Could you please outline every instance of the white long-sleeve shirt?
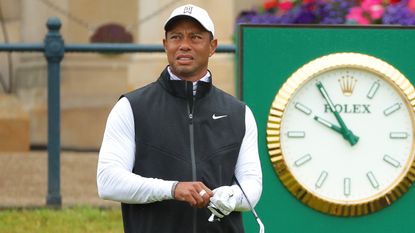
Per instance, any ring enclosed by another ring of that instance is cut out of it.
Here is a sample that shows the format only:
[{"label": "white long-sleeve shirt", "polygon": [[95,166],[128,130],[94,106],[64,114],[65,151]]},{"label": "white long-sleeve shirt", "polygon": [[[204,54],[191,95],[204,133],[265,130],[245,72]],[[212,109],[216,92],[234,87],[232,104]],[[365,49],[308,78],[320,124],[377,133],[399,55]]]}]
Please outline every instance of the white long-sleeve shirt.
[{"label": "white long-sleeve shirt", "polygon": [[[173,199],[171,191],[173,184],[177,181],[171,180],[165,180],[148,177],[143,177],[132,172],[135,160],[135,132],[133,112],[130,103],[127,98],[122,97],[115,105],[110,113],[108,118],[101,148],[99,154],[97,173],[97,184],[99,196],[104,199],[128,203],[142,204],[171,199]],[[257,133],[257,129],[255,120],[251,110],[246,105],[246,112],[245,119],[246,131],[241,146],[235,169],[235,175],[252,205],[256,205],[259,200],[262,190],[262,174],[258,152]],[[232,187],[237,200],[236,211],[242,211],[249,210],[249,206],[240,189],[235,183]]]}]

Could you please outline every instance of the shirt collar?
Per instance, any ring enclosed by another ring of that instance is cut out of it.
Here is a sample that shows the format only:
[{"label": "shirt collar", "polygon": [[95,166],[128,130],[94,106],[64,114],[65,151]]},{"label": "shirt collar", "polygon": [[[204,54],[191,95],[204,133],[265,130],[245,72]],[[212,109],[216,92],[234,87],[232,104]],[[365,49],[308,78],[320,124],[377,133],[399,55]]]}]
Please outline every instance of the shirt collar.
[{"label": "shirt collar", "polygon": [[[209,70],[203,77],[197,81],[193,82],[193,85],[197,84],[198,81],[200,81],[207,82],[207,83],[211,82],[211,77],[210,79],[211,75]],[[177,76],[176,75],[172,73],[170,66],[168,66],[167,69],[170,76],[170,79],[173,80],[183,80]]]},{"label": "shirt collar", "polygon": [[196,92],[192,83],[193,82],[182,80],[183,79],[175,80],[171,79],[171,75],[168,71],[168,65],[163,71],[160,76],[157,82],[167,91],[174,96],[182,98],[188,98],[191,94],[197,99],[203,98],[209,93],[213,86],[212,83],[212,76],[210,76],[210,82],[206,82],[202,81],[201,82],[197,82],[196,87],[197,87]]}]

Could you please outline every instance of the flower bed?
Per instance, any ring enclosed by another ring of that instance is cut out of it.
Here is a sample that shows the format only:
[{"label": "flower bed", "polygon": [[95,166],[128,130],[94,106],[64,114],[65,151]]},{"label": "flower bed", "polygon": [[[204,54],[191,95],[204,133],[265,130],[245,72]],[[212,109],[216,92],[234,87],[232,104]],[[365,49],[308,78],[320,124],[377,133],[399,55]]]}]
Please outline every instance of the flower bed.
[{"label": "flower bed", "polygon": [[237,18],[236,23],[239,24],[245,23],[262,24],[356,24],[363,25],[376,24],[399,25],[415,25],[415,0],[269,0],[254,9],[241,12]]}]

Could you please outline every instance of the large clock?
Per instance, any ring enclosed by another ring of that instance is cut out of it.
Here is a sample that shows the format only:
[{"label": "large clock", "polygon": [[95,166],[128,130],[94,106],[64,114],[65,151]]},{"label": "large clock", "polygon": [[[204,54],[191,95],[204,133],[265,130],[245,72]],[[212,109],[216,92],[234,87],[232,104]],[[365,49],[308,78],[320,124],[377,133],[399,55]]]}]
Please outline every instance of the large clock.
[{"label": "large clock", "polygon": [[356,53],[334,53],[311,61],[300,68],[291,75],[278,92],[272,104],[268,118],[267,129],[267,144],[271,162],[279,178],[286,188],[298,199],[305,204],[317,210],[328,214],[340,216],[357,216],[372,213],[390,205],[407,191],[415,180],[414,145],[415,116],[414,112],[415,100],[414,88],[405,76],[388,63],[372,56]]}]

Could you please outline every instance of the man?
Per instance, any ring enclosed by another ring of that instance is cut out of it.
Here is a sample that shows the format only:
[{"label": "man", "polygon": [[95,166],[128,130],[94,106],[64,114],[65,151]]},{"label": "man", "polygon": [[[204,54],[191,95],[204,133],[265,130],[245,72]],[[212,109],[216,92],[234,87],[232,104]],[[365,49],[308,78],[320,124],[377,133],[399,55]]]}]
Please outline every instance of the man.
[{"label": "man", "polygon": [[101,198],[121,202],[124,227],[125,232],[145,233],[188,233],[215,232],[237,233],[244,232],[240,211],[250,210],[248,203],[236,181],[238,180],[251,203],[257,204],[262,191],[262,178],[257,145],[257,132],[255,120],[251,111],[246,105],[212,85],[212,76],[208,69],[209,57],[213,55],[217,46],[213,23],[206,11],[194,5],[185,5],[174,10],[164,26],[165,36],[163,43],[167,55],[168,65],[157,81],[123,96],[116,104],[109,115],[99,156],[97,175],[98,192]]}]

